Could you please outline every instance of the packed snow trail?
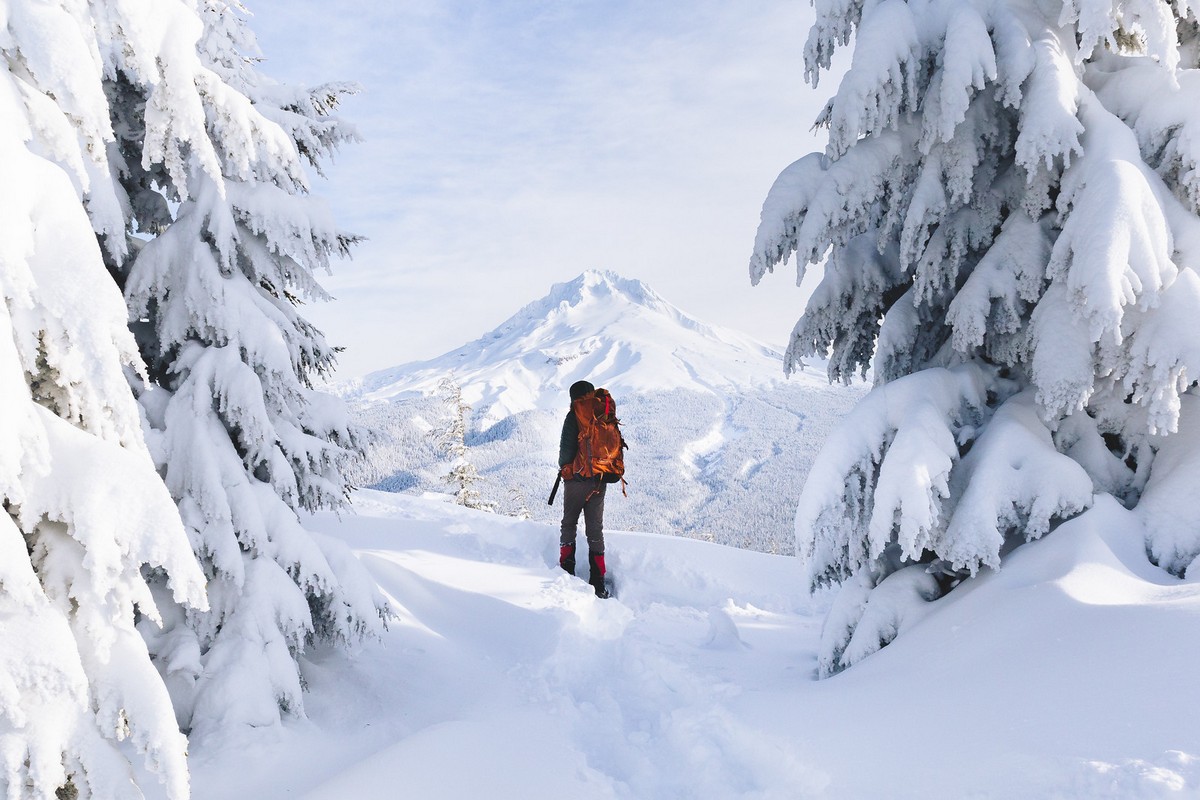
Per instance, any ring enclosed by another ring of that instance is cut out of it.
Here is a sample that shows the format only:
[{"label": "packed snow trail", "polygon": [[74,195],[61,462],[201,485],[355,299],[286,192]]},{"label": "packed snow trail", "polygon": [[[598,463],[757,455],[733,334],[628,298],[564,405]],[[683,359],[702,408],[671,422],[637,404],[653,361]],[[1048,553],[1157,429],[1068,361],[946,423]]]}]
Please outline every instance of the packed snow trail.
[{"label": "packed snow trail", "polygon": [[[388,782],[398,776],[415,797],[468,797],[484,790],[494,797],[595,797],[804,796],[817,786],[811,773],[794,762],[784,741],[744,726],[723,705],[739,688],[714,668],[730,660],[725,650],[747,648],[731,619],[743,620],[751,643],[756,626],[778,638],[780,619],[794,617],[798,597],[756,593],[740,608],[727,600],[736,589],[710,580],[688,562],[686,542],[631,534],[609,534],[610,568],[621,578],[622,599],[599,603],[584,580],[564,575],[557,567],[557,539],[542,525],[483,516],[489,530],[482,536],[467,522],[447,526],[437,518],[445,504],[435,504],[431,530],[413,524],[411,505],[401,501],[406,517],[402,543],[397,540],[394,519],[352,542],[395,606],[401,619],[392,629],[418,663],[396,668],[398,680],[411,671],[434,672],[447,682],[435,692],[457,698],[480,719],[436,723],[387,748],[310,793],[313,798],[347,798],[381,776]],[[470,768],[427,771],[429,759],[463,754]],[[731,551],[744,562],[745,585],[754,586],[755,554]],[[362,513],[387,513],[389,497],[378,507],[359,503]],[[456,711],[433,709],[434,718],[455,718]],[[706,650],[710,657],[698,662],[687,653]],[[428,771],[428,785],[409,784]],[[379,536],[393,549],[377,548]],[[397,698],[398,711],[410,700]]]},{"label": "packed snow trail", "polygon": [[622,583],[620,599],[598,601],[585,581],[559,571],[554,527],[466,510],[436,500],[360,491],[354,517],[317,516],[315,525],[351,544],[388,596],[398,617],[380,644],[368,646],[354,661],[330,654],[307,662],[307,721],[242,735],[192,755],[195,798],[233,797],[620,798],[1200,797],[1200,724],[1183,710],[1200,704],[1200,688],[1186,677],[1200,658],[1200,585],[1176,581],[1146,563],[1136,541],[1113,534],[1128,523],[1128,511],[1103,503],[1112,531],[1073,523],[1015,554],[1005,569],[953,594],[895,644],[834,679],[813,680],[821,614],[803,590],[796,560],[657,535],[609,532],[609,562]]}]

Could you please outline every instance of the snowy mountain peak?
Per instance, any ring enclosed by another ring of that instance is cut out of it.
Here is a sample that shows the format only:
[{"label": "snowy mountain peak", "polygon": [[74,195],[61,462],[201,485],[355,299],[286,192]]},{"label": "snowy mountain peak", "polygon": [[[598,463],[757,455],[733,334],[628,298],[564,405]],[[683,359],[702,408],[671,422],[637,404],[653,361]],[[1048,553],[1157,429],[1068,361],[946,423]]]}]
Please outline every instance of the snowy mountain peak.
[{"label": "snowy mountain peak", "polygon": [[[656,293],[651,287],[639,280],[625,278],[612,271],[587,270],[571,281],[555,284],[546,296],[526,306],[489,335],[494,338],[497,333],[508,333],[522,326],[527,326],[532,319],[536,324],[569,317],[577,322],[593,314],[611,323],[613,312],[620,310],[631,311],[635,307],[649,311],[682,318],[686,316]],[[695,326],[707,327],[689,318],[689,323]]]},{"label": "snowy mountain peak", "polygon": [[546,300],[575,306],[590,302],[602,302],[610,298],[619,297],[635,304],[652,307],[665,305],[665,301],[651,288],[640,280],[625,278],[612,271],[587,270],[572,281],[553,285]]},{"label": "snowy mountain peak", "polygon": [[584,379],[622,394],[679,389],[713,392],[772,383],[782,378],[780,352],[746,335],[703,323],[684,313],[642,282],[607,271],[588,270],[569,282],[554,284],[546,296],[528,305],[491,332],[447,354],[428,361],[412,363],[368,375],[356,392],[366,401],[386,401],[412,392],[431,393],[443,377],[453,372],[463,389],[464,399],[486,418],[497,419],[534,408],[560,408],[569,384]]}]

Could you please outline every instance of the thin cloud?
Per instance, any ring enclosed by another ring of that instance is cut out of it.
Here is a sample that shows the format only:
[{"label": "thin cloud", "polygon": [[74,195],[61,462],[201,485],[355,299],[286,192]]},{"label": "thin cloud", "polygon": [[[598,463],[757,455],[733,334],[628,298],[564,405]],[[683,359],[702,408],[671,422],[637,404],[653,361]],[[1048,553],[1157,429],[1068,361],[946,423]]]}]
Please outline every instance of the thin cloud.
[{"label": "thin cloud", "polygon": [[771,2],[516,2],[363,4],[271,1],[252,7],[270,75],[291,81],[357,80],[367,91],[347,104],[345,115],[357,123],[365,142],[348,147],[322,187],[344,227],[370,238],[326,283],[339,302],[309,310],[333,341],[349,346],[342,365],[348,376],[439,353],[474,338],[547,289],[591,266],[644,279],[693,314],[779,343],[802,310],[800,293],[750,288],[745,268],[763,196],[782,167],[822,144],[807,130],[825,98],[802,85],[801,46],[812,11],[794,0]]}]

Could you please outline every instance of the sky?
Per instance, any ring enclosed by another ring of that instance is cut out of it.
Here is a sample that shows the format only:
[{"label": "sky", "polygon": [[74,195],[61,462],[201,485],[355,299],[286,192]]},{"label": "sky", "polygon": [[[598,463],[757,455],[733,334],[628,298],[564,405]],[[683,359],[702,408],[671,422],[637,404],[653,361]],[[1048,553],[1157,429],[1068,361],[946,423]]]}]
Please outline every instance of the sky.
[{"label": "sky", "polygon": [[245,0],[265,60],[261,70],[275,80],[312,86],[331,81],[356,81],[363,90],[343,104],[341,116],[355,124],[363,141],[347,145],[313,190],[327,199],[343,229],[366,237],[350,261],[339,262],[322,282],[336,300],[308,307],[306,313],[343,352],[339,379],[440,355],[487,332],[557,284],[593,268],[643,280],[673,304],[702,319],[782,346],[803,308],[806,290],[797,288],[794,266],[784,266],[753,289],[747,266],[762,201],[780,170],[825,143],[810,125],[837,84],[827,78],[815,90],[803,81],[802,53],[812,9],[801,0],[677,0],[411,0],[383,3],[304,0]]}]

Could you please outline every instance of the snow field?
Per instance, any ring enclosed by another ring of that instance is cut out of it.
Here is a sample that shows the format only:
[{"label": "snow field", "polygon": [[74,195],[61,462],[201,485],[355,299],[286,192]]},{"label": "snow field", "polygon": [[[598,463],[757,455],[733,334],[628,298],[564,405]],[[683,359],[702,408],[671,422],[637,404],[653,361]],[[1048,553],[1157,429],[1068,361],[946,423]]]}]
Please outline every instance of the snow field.
[{"label": "snow field", "polygon": [[[862,387],[828,386],[824,377],[811,375],[771,389],[743,391],[725,398],[683,389],[618,398],[618,411],[630,449],[626,458],[629,497],[612,497],[606,505],[606,519],[613,528],[680,535],[766,552],[793,552],[795,507],[805,477],[831,427],[863,391]],[[480,494],[503,512],[514,513],[520,502],[534,519],[554,525],[562,506],[547,507],[564,411],[526,411],[467,435],[468,457],[480,472]],[[442,477],[449,469],[446,457],[438,452],[429,433],[429,422],[445,415],[444,404],[435,398],[415,397],[354,409],[359,421],[380,434],[369,448],[367,469],[353,476],[358,484],[395,492],[448,491]]]},{"label": "snow field", "polygon": [[[480,792],[505,797],[678,797],[721,796],[796,797],[822,781],[788,754],[786,743],[747,726],[725,707],[740,690],[732,678],[740,658],[763,639],[791,648],[796,620],[815,625],[800,595],[777,591],[778,579],[733,603],[731,581],[749,581],[771,557],[709,545],[714,558],[730,558],[728,573],[711,576],[692,554],[704,544],[644,534],[610,533],[610,564],[619,581],[620,601],[598,602],[583,579],[566,576],[557,567],[557,532],[545,525],[468,512],[436,500],[361,491],[355,504],[360,516],[339,527],[333,518],[317,517],[317,525],[348,539],[399,614],[381,646],[370,647],[346,670],[317,658],[308,672],[310,721],[287,729],[274,744],[233,745],[219,754],[196,754],[196,798],[251,790],[270,796],[344,797],[399,789],[413,797],[468,797]],[[241,762],[265,759],[251,783]],[[284,761],[307,765],[295,773],[280,769]]]},{"label": "snow field", "polygon": [[[745,726],[724,708],[724,701],[738,692],[737,685],[721,675],[732,665],[693,663],[697,651],[725,664],[724,648],[743,649],[731,615],[755,625],[778,614],[730,603],[728,579],[705,575],[689,558],[690,547],[674,548],[664,537],[610,533],[610,564],[619,581],[621,602],[598,603],[586,583],[558,571],[556,533],[543,525],[502,520],[481,540],[460,524],[442,529],[468,551],[435,567],[426,552],[367,556],[373,572],[392,576],[383,587],[425,625],[452,641],[475,641],[502,677],[483,699],[508,696],[520,703],[518,727],[510,732],[502,719],[491,732],[460,725],[444,733],[451,740],[476,737],[491,755],[503,754],[497,770],[511,774],[516,763],[529,765],[523,780],[508,774],[498,781],[519,796],[548,797],[561,790],[583,797],[663,797],[734,796],[791,797],[814,786],[811,774],[785,756],[773,767],[767,754],[786,754],[783,744]],[[407,598],[432,594],[415,590],[412,576],[402,576],[405,562],[415,571],[437,574],[444,587],[460,593],[491,595],[490,603],[476,599],[465,608],[450,595],[419,606]],[[435,796],[470,796],[477,786],[476,769],[458,785],[446,775],[437,779]],[[763,592],[752,597],[762,605],[790,612],[798,598]],[[312,796],[340,797],[363,777],[355,774],[349,783],[339,777]],[[561,762],[564,785],[545,784],[543,773],[558,771]],[[738,575],[745,578],[754,573],[752,557]],[[779,628],[768,623],[762,629],[779,636]],[[547,758],[547,744],[561,759]],[[724,597],[727,610],[716,606]]]},{"label": "snow field", "polygon": [[1095,510],[1014,553],[999,573],[987,573],[937,602],[893,644],[831,680],[813,679],[824,601],[808,599],[796,560],[680,538],[614,531],[605,534],[619,598],[599,602],[583,580],[557,570],[557,532],[554,526],[465,510],[436,499],[363,491],[355,495],[356,516],[318,515],[313,526],[347,541],[379,583],[397,615],[388,632],[349,663],[342,655],[312,652],[305,662],[308,720],[226,742],[221,749],[192,750],[194,797],[217,797],[614,798],[1179,798],[1200,796],[1200,727],[1195,718],[1200,689],[1189,677],[1200,654],[1200,586],[1173,578],[1145,562],[1134,515],[1101,498]]}]

